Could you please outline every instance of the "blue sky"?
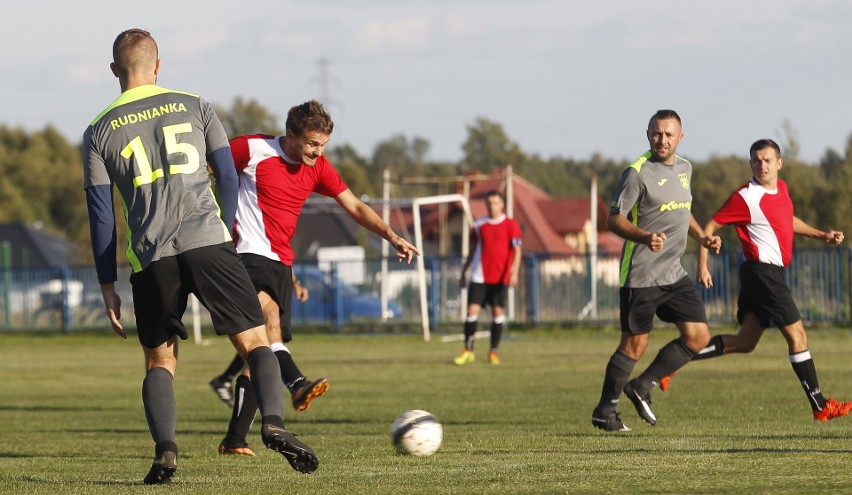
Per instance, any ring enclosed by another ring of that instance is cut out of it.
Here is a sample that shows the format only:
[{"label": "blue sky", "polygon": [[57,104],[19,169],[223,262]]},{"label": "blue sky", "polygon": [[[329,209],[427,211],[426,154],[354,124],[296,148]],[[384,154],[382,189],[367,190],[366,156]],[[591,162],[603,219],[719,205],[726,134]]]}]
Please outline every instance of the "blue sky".
[{"label": "blue sky", "polygon": [[705,159],[713,154],[745,156],[750,143],[762,136],[784,140],[783,123],[789,121],[801,145],[801,158],[816,162],[829,147],[842,151],[852,130],[852,29],[852,3],[836,0],[754,2],[725,0],[706,2],[523,0],[369,0],[206,2],[151,1],[133,6],[101,0],[78,3],[33,1],[6,6],[0,24],[3,70],[0,80],[0,123],[35,130],[51,124],[76,143],[87,123],[118,95],[118,84],[109,71],[112,41],[119,32],[130,27],[148,28],[159,42],[162,64],[160,85],[196,93],[225,106],[235,97],[254,98],[282,118],[290,106],[321,95],[318,60],[329,59],[328,105],[337,123],[331,144],[347,142],[369,157],[377,143],[396,134],[423,137],[431,142],[430,160],[459,160],[467,128],[480,115],[499,123],[526,153],[584,159],[597,152],[608,158],[633,158],[645,150],[644,130],[648,117],[658,108],[673,108],[683,116],[685,136],[678,153],[690,159]]}]

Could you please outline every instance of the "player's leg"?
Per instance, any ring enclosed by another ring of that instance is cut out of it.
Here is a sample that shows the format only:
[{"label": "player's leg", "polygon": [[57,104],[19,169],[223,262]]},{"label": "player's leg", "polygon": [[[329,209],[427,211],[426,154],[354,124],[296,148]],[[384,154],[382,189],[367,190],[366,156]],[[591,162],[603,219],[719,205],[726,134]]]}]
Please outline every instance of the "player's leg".
[{"label": "player's leg", "polygon": [[176,370],[178,343],[176,338],[172,337],[166,342],[155,348],[143,347],[146,365],[146,374],[142,388],[142,399],[149,430],[155,443],[155,456],[152,466],[144,480],[144,484],[168,484],[176,471],[178,449],[175,441],[177,414],[173,383]]},{"label": "player's leg", "polygon": [[490,363],[496,365],[500,364],[500,360],[497,354],[497,352],[503,333],[505,321],[505,310],[507,299],[508,287],[502,284],[493,287],[489,302],[492,312],[492,321],[490,331],[490,348],[488,358]]},{"label": "player's leg", "polygon": [[727,334],[713,336],[706,347],[700,350],[693,360],[698,360],[707,359],[733,353],[749,353],[754,350],[762,337],[765,329],[761,324],[756,314],[750,311],[744,313],[741,317],[740,327],[736,335]]},{"label": "player's leg", "polygon": [[682,280],[665,288],[658,298],[659,305],[656,312],[662,321],[674,323],[680,332],[680,337],[672,340],[660,349],[651,364],[641,374],[626,385],[624,391],[636,408],[640,416],[651,425],[656,425],[656,418],[651,409],[650,391],[659,383],[662,378],[670,375],[685,365],[709,342],[710,336],[704,305],[695,287],[687,276]]},{"label": "player's leg", "polygon": [[178,451],[176,443],[176,422],[177,414],[173,383],[177,364],[178,348],[177,337],[187,339],[186,330],[181,321],[181,317],[186,307],[186,293],[182,288],[177,259],[173,257],[166,257],[149,264],[143,271],[132,274],[130,279],[133,292],[138,338],[144,353],[146,374],[142,388],[142,400],[149,431],[155,443],[155,456],[151,467],[144,480],[144,484],[160,484],[169,483],[176,472]]},{"label": "player's leg", "polygon": [[621,337],[620,344],[607,363],[600,399],[592,414],[592,423],[595,427],[609,431],[629,431],[630,429],[622,423],[618,410],[618,403],[634,367],[647,348],[649,333],[652,328],[658,289],[634,289],[623,287],[619,290]]},{"label": "player's leg", "polygon": [[193,279],[196,295],[210,313],[214,329],[218,335],[227,335],[237,351],[247,363],[250,371],[252,384],[262,418],[261,437],[267,447],[282,454],[296,471],[311,473],[318,468],[318,461],[313,451],[283,427],[284,389],[277,360],[269,345],[260,304],[248,273],[230,243],[187,251],[180,255],[183,262],[181,268]]},{"label": "player's leg", "polygon": [[234,405],[234,399],[233,382],[245,366],[245,362],[239,354],[235,354],[231,362],[223,373],[213,378],[209,383],[211,388],[221,401],[231,407]]},{"label": "player's leg", "polygon": [[840,402],[833,398],[825,398],[820,388],[814,362],[808,348],[807,335],[801,319],[791,324],[780,327],[781,332],[784,336],[788,344],[789,358],[793,369],[811,405],[814,418],[819,421],[825,421],[849,414],[852,409],[852,402]]},{"label": "player's leg", "polygon": [[474,348],[475,336],[482,307],[485,302],[486,294],[486,288],[484,284],[478,283],[470,283],[468,290],[468,303],[466,317],[463,328],[464,347],[462,351],[454,360],[455,365],[463,365],[471,363],[475,360]]},{"label": "player's leg", "polygon": [[226,435],[218,447],[218,453],[228,455],[236,455],[255,456],[247,441],[247,437],[258,410],[257,402],[248,372],[237,377],[235,381],[234,398],[234,406]]},{"label": "player's leg", "polygon": [[[257,294],[264,314],[266,332],[271,343],[271,347],[278,361],[282,380],[290,393],[293,406],[296,411],[303,411],[308,409],[312,401],[326,393],[329,387],[328,379],[322,378],[310,381],[301,371],[295,362],[286,343],[292,341],[292,335],[289,323],[290,308],[288,304],[283,309],[270,294],[262,290]],[[284,297],[292,297],[286,291]],[[286,279],[290,280],[289,271],[286,275]]]}]

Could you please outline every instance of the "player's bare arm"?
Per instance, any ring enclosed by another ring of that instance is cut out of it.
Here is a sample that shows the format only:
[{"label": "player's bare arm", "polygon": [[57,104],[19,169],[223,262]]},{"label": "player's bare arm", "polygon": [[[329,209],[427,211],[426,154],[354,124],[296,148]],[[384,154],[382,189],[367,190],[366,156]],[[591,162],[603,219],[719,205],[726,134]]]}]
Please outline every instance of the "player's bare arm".
[{"label": "player's bare arm", "polygon": [[690,223],[688,232],[689,236],[698,241],[700,246],[708,250],[713,250],[714,254],[718,254],[721,247],[721,238],[707,233],[705,229],[702,229],[694,217],[695,216],[690,215]]},{"label": "player's bare arm", "polygon": [[[709,271],[708,264],[708,254],[709,250],[707,246],[699,244],[699,251],[697,273],[698,280],[706,289],[713,286],[712,278]],[[718,236],[714,236],[714,234],[722,225],[711,219],[706,225],[703,230],[705,236],[720,238]],[[715,253],[718,254],[718,248]]]},{"label": "player's bare arm", "polygon": [[517,285],[518,281],[518,277],[522,254],[522,250],[521,246],[513,246],[514,254],[511,271],[510,274],[509,285],[513,287]]},{"label": "player's bare arm", "polygon": [[359,199],[348,188],[334,198],[338,203],[358,224],[385,239],[397,250],[397,256],[400,261],[405,261],[409,264],[414,256],[420,254],[418,249],[393,231],[378,215],[375,211]]},{"label": "player's bare arm", "polygon": [[794,215],[793,222],[794,233],[798,235],[802,235],[810,238],[823,240],[827,244],[840,245],[843,241],[845,237],[843,231],[822,231],[808,224]]},{"label": "player's bare arm", "polygon": [[667,238],[665,232],[648,232],[636,226],[625,217],[619,214],[611,212],[608,216],[607,221],[607,227],[610,231],[627,240],[642,244],[647,246],[654,252],[662,251],[664,246],[664,242]]}]

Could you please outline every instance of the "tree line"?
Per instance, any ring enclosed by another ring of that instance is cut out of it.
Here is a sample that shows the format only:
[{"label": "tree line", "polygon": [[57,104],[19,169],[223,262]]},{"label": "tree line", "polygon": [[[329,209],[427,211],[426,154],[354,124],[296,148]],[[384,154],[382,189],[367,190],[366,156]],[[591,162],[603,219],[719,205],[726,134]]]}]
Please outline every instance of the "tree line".
[{"label": "tree line", "polygon": [[[608,203],[621,174],[630,162],[608,159],[598,153],[587,159],[566,158],[561,156],[545,157],[524,152],[520,144],[510,138],[499,123],[480,116],[466,128],[467,135],[461,145],[463,156],[459,162],[438,162],[428,159],[430,144],[425,138],[394,135],[376,145],[371,156],[362,156],[348,143],[333,144],[327,151],[327,156],[355,194],[380,198],[382,191],[382,172],[387,168],[396,184],[403,177],[446,178],[473,172],[488,173],[512,164],[514,172],[554,197],[575,197],[588,195],[592,173],[597,174],[599,195]],[[71,262],[85,264],[91,263],[89,234],[83,180],[81,144],[79,139],[72,143],[51,125],[35,132],[0,124],[0,223],[21,222],[28,225],[35,225],[71,241],[79,247]],[[852,231],[852,134],[844,150],[827,149],[817,164],[799,160],[797,143],[793,132],[788,132],[786,142],[781,143],[785,155],[781,178],[787,182],[799,217],[818,228]],[[715,156],[703,161],[693,161],[693,214],[702,225],[734,190],[750,178],[748,156],[744,155]],[[260,132],[274,134],[283,134],[283,126],[278,117],[256,101],[235,98],[228,107],[215,106],[229,136]],[[403,190],[411,196],[452,192],[425,185],[410,185]],[[729,242],[735,239],[734,229],[723,229],[722,234]],[[120,226],[120,246],[125,242]]]}]

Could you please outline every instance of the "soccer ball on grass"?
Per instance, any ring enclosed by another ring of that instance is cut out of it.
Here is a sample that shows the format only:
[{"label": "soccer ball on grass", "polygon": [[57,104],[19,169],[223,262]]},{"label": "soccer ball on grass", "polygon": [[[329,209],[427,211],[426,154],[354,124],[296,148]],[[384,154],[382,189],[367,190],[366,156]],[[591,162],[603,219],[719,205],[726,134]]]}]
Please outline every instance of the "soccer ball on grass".
[{"label": "soccer ball on grass", "polygon": [[398,453],[419,456],[429,456],[438,450],[442,443],[443,433],[441,424],[431,413],[421,410],[409,410],[398,416],[391,426],[391,432],[392,442]]}]

